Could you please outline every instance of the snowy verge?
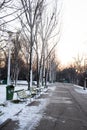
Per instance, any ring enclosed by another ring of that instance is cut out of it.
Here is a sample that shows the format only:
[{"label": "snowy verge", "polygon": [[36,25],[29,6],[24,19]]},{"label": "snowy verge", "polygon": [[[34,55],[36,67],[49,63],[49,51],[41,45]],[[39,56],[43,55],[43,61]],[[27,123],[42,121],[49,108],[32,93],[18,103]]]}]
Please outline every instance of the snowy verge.
[{"label": "snowy verge", "polygon": [[78,85],[73,85],[77,88],[74,88],[75,91],[81,94],[87,94],[87,87],[84,91],[84,88]]},{"label": "snowy verge", "polygon": [[[24,102],[14,103],[9,100],[6,100],[6,85],[0,85],[0,110],[3,114],[0,117],[0,124],[1,124],[6,121],[6,120],[10,118],[10,119],[14,120],[18,120],[19,122],[19,128],[20,126],[19,130],[24,129],[28,127],[29,129],[30,130],[35,126],[36,126],[42,117],[44,110],[46,107],[46,106],[48,103],[49,102],[47,97],[45,98],[38,98],[39,94],[37,97],[37,98],[26,99],[28,100]],[[52,86],[44,89],[43,90],[41,93],[41,94],[45,94],[44,95],[50,92],[46,90],[49,90],[50,88],[51,92],[55,90],[55,86]],[[39,102],[39,104],[35,106],[32,105],[30,106],[27,105],[29,104],[34,101]],[[21,86],[17,86],[16,89],[16,90],[18,89],[22,89],[22,88],[26,89],[26,86],[20,85]],[[5,105],[2,105],[3,104]]]}]

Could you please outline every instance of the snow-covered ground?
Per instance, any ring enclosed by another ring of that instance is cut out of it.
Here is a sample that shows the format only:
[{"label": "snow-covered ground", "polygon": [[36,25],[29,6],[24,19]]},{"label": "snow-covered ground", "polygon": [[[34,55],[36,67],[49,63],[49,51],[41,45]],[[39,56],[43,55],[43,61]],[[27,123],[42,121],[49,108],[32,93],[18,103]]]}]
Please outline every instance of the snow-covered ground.
[{"label": "snow-covered ground", "polygon": [[[9,118],[15,121],[18,120],[19,122],[20,129],[17,130],[27,129],[27,126],[29,130],[32,130],[33,127],[36,126],[42,117],[47,104],[49,103],[49,98],[31,98],[27,99],[28,100],[24,102],[14,103],[8,100],[6,100],[6,86],[8,85],[0,85],[0,124],[1,124],[6,120]],[[85,94],[87,94],[87,89],[85,90],[83,90],[83,87],[77,85],[73,85],[75,86],[74,90],[78,93]],[[23,82],[23,85],[21,82],[21,84],[19,83],[15,89],[16,90],[20,89],[24,89],[27,90],[27,84]],[[46,97],[47,93],[48,95],[47,89],[51,89],[51,91],[54,91],[55,87],[53,83],[53,88],[52,85],[46,89],[43,89],[42,94]],[[36,105],[30,105],[30,104],[35,101],[38,104]],[[17,98],[15,94],[14,97],[15,98]]]},{"label": "snow-covered ground", "polygon": [[82,94],[87,94],[87,87],[84,91],[84,88],[78,85],[74,85],[75,87],[75,91]]},{"label": "snow-covered ground", "polygon": [[[35,124],[36,126],[37,124],[41,118],[44,110],[48,102],[48,99],[46,98],[32,98],[26,99],[28,100],[24,102],[14,103],[8,100],[6,100],[6,85],[0,85],[0,110],[2,113],[2,115],[0,115],[0,124],[1,124],[6,120],[9,118],[15,121],[15,120],[19,120],[20,129],[19,130],[26,128],[28,124],[28,129],[31,130],[33,126],[34,128]],[[21,89],[27,89],[27,85],[21,84],[22,85],[18,85],[16,88],[16,90]],[[39,103],[38,105],[28,105],[32,102],[35,101]],[[47,94],[47,89],[44,89],[43,89],[42,93],[45,94]],[[53,91],[55,88],[55,86],[48,88],[49,89],[51,89]]]}]

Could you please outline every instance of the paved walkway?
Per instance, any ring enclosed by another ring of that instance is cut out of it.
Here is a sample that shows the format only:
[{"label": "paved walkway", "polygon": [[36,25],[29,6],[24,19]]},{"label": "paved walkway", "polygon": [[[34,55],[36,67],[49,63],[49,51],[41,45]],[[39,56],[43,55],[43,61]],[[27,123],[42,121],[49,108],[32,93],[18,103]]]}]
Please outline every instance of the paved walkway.
[{"label": "paved walkway", "polygon": [[[45,111],[43,117],[38,125],[34,130],[87,130],[87,112],[83,109],[87,109],[87,105],[86,100],[87,100],[87,96],[85,97],[83,97],[84,95],[76,93],[74,90],[72,85],[68,84],[63,84],[60,83],[56,84],[56,90],[55,90],[50,98],[50,102]],[[84,105],[85,107],[85,108],[83,107]]]}]

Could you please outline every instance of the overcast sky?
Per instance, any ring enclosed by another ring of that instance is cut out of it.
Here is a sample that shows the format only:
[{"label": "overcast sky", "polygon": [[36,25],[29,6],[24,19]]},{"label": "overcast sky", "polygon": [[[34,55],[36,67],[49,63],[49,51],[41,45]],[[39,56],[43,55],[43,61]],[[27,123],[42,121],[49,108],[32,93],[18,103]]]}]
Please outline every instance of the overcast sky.
[{"label": "overcast sky", "polygon": [[[69,64],[71,61],[72,63],[73,57],[77,57],[78,54],[84,57],[85,58],[87,54],[87,0],[61,0],[59,1],[63,1],[62,14],[61,23],[62,21],[61,32],[61,39],[56,48],[57,48],[57,54],[62,64],[65,65]],[[53,0],[48,0],[51,1]],[[16,26],[18,25],[17,23]]]},{"label": "overcast sky", "polygon": [[58,45],[58,54],[59,58],[62,63],[62,64],[66,64],[66,65],[72,61],[73,59],[73,57],[77,57],[78,54],[84,57],[86,57],[87,53],[87,0],[63,0],[63,4],[62,21],[62,33],[60,43]]}]

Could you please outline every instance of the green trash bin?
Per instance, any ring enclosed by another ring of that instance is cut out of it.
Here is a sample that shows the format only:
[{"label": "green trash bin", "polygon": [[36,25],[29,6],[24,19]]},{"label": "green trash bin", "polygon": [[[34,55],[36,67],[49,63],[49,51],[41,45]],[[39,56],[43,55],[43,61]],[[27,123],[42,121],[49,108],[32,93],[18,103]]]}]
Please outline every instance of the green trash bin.
[{"label": "green trash bin", "polygon": [[6,88],[6,99],[8,100],[12,100],[13,99],[14,87],[13,85],[8,85]]}]

